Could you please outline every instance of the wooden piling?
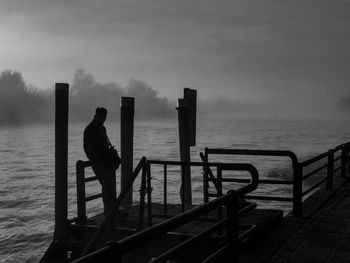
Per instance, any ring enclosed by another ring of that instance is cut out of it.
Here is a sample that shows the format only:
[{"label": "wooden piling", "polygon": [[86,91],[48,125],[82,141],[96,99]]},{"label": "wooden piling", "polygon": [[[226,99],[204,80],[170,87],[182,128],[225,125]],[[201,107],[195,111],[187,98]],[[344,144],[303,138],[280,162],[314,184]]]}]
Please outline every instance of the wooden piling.
[{"label": "wooden piling", "polygon": [[69,85],[65,83],[56,83],[55,86],[55,236],[59,235],[67,223],[68,207],[68,185],[67,181],[68,169],[67,171],[68,163],[68,103]]},{"label": "wooden piling", "polygon": [[[133,172],[133,145],[134,123],[134,97],[121,97],[121,108],[120,129],[121,129],[120,133],[121,161],[122,159],[121,168],[121,190],[125,186]],[[132,206],[132,186],[130,190],[126,195],[122,204],[122,207],[125,208]]]},{"label": "wooden piling", "polygon": [[[177,109],[178,113],[179,138],[180,148],[180,162],[190,162],[190,155],[189,132],[189,111],[190,113],[189,103],[188,99],[178,99],[178,105]],[[190,165],[181,165],[181,179],[182,177],[181,193],[182,203],[186,206],[192,206],[191,175]]]},{"label": "wooden piling", "polygon": [[197,90],[192,89],[188,88],[184,88],[184,99],[188,100],[190,110],[189,113],[188,117],[189,121],[188,132],[188,140],[189,146],[195,146],[196,144],[196,118],[197,98]]}]

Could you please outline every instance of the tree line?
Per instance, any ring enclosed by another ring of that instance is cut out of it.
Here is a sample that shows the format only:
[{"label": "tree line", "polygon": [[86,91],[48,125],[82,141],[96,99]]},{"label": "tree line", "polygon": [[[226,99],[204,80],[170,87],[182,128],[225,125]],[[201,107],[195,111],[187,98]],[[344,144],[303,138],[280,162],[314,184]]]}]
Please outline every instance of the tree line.
[{"label": "tree line", "polygon": [[[175,116],[175,107],[174,103],[170,103],[167,98],[163,98],[158,96],[157,92],[146,83],[132,78],[125,87],[113,82],[104,84],[97,82],[92,74],[86,73],[83,69],[78,69],[75,73],[70,88],[70,121],[86,121],[92,118],[95,108],[99,106],[103,106],[109,110],[110,116],[116,116],[116,121],[119,115],[120,96],[126,96],[135,97],[135,118],[142,119],[150,119],[169,118]],[[54,121],[54,89],[40,90],[26,83],[21,73],[17,71],[6,70],[0,73],[0,125],[17,125],[35,123],[45,123]]]}]

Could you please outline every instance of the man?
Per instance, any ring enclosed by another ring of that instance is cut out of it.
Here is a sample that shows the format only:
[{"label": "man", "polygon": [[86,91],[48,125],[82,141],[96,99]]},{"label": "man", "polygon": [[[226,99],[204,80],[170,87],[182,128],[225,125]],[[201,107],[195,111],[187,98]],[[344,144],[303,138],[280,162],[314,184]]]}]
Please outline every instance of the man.
[{"label": "man", "polygon": [[[106,119],[107,115],[107,110],[104,108],[97,108],[95,114],[94,119],[90,123],[84,130],[84,142],[83,146],[87,157],[91,162],[93,171],[97,177],[102,187],[102,196],[104,207],[104,214],[106,219],[108,215],[113,210],[113,206],[115,202],[116,198],[116,180],[115,171],[116,167],[111,164],[110,159],[110,149],[111,145],[107,136],[106,129],[103,125]],[[111,218],[111,222],[113,222],[113,215]]]}]

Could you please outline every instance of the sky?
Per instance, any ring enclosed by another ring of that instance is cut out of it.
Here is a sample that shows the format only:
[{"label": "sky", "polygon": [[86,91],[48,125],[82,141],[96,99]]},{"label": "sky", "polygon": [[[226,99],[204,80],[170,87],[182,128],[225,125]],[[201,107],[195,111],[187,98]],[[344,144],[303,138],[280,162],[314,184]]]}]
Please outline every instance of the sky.
[{"label": "sky", "polygon": [[41,89],[52,88],[55,82],[71,82],[76,69],[81,68],[90,73],[101,83],[115,82],[125,86],[130,79],[137,79],[145,82],[158,92],[159,96],[167,97],[171,101],[181,97],[183,86],[198,90],[198,96],[204,100],[221,96],[242,105],[251,105],[250,113],[272,117],[297,117],[334,118],[345,112],[339,110],[342,99],[350,95],[350,0],[344,0],[180,0],[51,0],[0,0],[0,70],[10,69],[20,71],[26,81]]}]

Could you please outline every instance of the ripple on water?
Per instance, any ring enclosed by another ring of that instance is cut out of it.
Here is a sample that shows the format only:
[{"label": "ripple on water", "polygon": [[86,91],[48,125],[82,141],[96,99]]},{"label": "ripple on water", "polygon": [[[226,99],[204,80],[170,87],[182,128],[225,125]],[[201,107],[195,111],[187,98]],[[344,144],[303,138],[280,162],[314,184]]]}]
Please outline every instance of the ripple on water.
[{"label": "ripple on water", "polygon": [[30,234],[22,233],[17,233],[1,239],[0,241],[0,245],[2,252],[2,258],[5,262],[9,263],[16,262],[38,262],[41,256],[44,252],[47,247],[48,242],[52,239],[52,233],[34,233]]},{"label": "ripple on water", "polygon": [[1,200],[0,203],[0,208],[4,209],[9,208],[18,208],[27,206],[33,203],[33,200],[27,200],[23,199],[21,200]]}]

